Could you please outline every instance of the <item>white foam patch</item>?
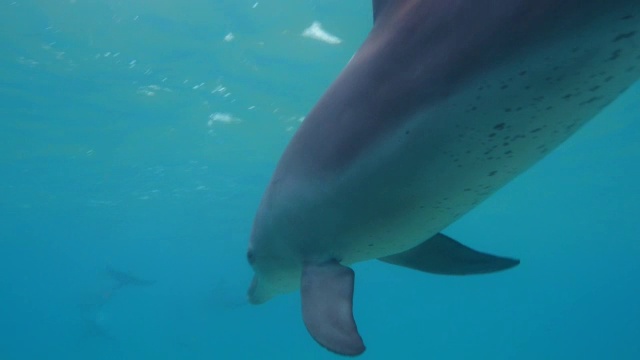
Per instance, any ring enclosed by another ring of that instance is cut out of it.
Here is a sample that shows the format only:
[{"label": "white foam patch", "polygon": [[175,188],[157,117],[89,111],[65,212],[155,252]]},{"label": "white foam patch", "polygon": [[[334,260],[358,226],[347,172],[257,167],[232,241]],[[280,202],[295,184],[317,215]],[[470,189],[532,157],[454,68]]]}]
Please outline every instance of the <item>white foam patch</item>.
[{"label": "white foam patch", "polygon": [[231,32],[229,33],[224,37],[224,41],[229,42],[231,42],[234,38],[233,32],[232,34]]},{"label": "white foam patch", "polygon": [[302,36],[327,43],[333,45],[339,44],[343,41],[341,39],[329,33],[323,29],[320,22],[314,21],[311,26],[307,28],[303,31]]},{"label": "white foam patch", "polygon": [[207,123],[208,126],[210,127],[214,126],[215,123],[222,123],[226,124],[235,123],[240,121],[239,119],[232,116],[231,114],[227,113],[221,113],[217,112],[219,113],[213,113],[209,115],[209,119]]}]

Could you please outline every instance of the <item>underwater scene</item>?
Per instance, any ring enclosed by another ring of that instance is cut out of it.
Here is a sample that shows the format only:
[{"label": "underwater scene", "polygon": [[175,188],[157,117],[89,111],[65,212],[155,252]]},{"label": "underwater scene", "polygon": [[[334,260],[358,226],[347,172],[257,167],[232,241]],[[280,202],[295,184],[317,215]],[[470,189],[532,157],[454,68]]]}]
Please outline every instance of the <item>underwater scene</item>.
[{"label": "underwater scene", "polygon": [[[507,11],[512,4],[532,4],[530,0],[441,1],[437,0],[5,0],[0,2],[0,360],[79,359],[337,359],[355,355],[367,359],[640,359],[640,82],[640,7],[635,0],[583,0],[584,11],[571,10],[548,21],[544,11]],[[550,146],[520,159],[511,172],[485,167],[488,157],[444,158],[435,150],[477,144],[471,140],[451,140],[453,124],[488,121],[487,139],[466,154],[474,156],[497,136],[500,160],[512,165],[526,141],[506,134],[528,108],[520,108],[519,78],[541,88],[550,115],[535,118],[542,125],[525,133],[534,145],[560,120],[583,119],[562,127],[565,135],[548,135]],[[578,47],[555,57],[552,50],[574,42],[589,44],[586,37],[616,26],[606,22],[610,15],[623,25],[605,34],[607,64],[587,55],[551,83],[534,78],[554,62],[571,65]],[[480,95],[468,95],[472,78],[490,83],[510,71],[510,55],[527,54],[512,78]],[[592,71],[599,84],[549,100],[565,79],[578,74]],[[478,175],[453,164],[459,159],[488,178],[482,193],[465,194]],[[438,197],[449,191],[438,207],[420,208],[407,193]],[[424,241],[429,247],[418,260],[403,253]],[[411,133],[428,133],[434,142],[401,140]],[[513,33],[485,29],[501,29],[496,23],[513,24]],[[410,81],[428,77],[429,91]],[[464,57],[467,50],[494,57]],[[456,101],[469,98],[477,101],[473,107]],[[421,180],[439,178],[425,188]],[[553,0],[538,0],[553,10]],[[425,238],[410,242],[407,233]],[[517,15],[532,22],[511,21]],[[433,127],[422,126],[434,117]]]}]

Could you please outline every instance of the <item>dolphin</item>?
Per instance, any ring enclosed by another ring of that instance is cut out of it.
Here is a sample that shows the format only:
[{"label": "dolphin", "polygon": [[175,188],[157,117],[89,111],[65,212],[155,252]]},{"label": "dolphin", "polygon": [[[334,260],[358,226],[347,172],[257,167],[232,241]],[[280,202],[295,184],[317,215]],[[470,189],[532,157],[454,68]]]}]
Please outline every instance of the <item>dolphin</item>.
[{"label": "dolphin", "polygon": [[154,284],[156,282],[149,280],[141,279],[136,276],[126,272],[121,271],[111,267],[107,267],[107,273],[116,283],[111,290],[112,292],[116,290],[120,289],[126,286],[149,286]]},{"label": "dolphin", "polygon": [[136,286],[141,287],[153,285],[154,281],[142,279],[130,273],[119,270],[107,265],[106,271],[107,275],[116,282],[111,287],[91,296],[91,298],[84,301],[76,306],[84,314],[92,314],[100,311],[114,296],[121,289],[128,286]]},{"label": "dolphin", "polygon": [[620,95],[640,77],[640,0],[373,0],[374,25],[364,43],[306,117],[282,155],[256,213],[246,256],[255,273],[247,295],[251,303],[261,304],[275,296],[300,289],[303,321],[312,337],[323,347],[338,354],[356,356],[366,350],[353,317],[354,272],[348,266],[357,262],[373,259],[429,273],[457,275],[489,273],[514,267],[520,261],[475,251],[440,232],[550,152]]},{"label": "dolphin", "polygon": [[84,331],[82,335],[84,341],[88,338],[97,338],[112,341],[116,340],[112,334],[105,328],[104,321],[104,314],[100,312],[89,316],[88,315],[82,317]]}]

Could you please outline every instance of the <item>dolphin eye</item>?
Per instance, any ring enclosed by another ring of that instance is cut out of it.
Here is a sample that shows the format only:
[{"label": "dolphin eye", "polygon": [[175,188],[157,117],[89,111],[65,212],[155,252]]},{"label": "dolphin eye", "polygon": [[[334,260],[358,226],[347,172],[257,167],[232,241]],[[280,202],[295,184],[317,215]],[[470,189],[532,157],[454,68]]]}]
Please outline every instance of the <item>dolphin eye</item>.
[{"label": "dolphin eye", "polygon": [[247,259],[250,264],[253,264],[255,261],[255,256],[253,251],[252,250],[248,250],[247,253]]}]

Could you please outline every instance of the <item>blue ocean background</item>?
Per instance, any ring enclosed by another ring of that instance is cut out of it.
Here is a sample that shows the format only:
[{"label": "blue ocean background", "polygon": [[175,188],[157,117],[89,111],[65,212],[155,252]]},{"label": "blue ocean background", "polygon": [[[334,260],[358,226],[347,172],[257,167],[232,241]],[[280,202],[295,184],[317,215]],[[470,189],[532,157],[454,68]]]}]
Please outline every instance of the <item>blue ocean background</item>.
[{"label": "blue ocean background", "polygon": [[[0,323],[0,360],[61,359],[338,359],[315,343],[302,324],[299,293],[282,296],[258,307],[247,304],[244,296],[253,274],[244,256],[255,210],[281,152],[313,104],[357,49],[372,25],[371,6],[369,0],[161,0],[0,0]],[[444,232],[473,248],[522,259],[520,267],[502,273],[472,277],[442,277],[415,272],[374,261],[356,264],[355,316],[367,346],[363,359],[640,359],[640,85],[636,85],[554,152]],[[150,286],[117,289],[106,270],[112,268],[155,282]],[[300,36],[314,21],[343,41],[337,45]]]}]

